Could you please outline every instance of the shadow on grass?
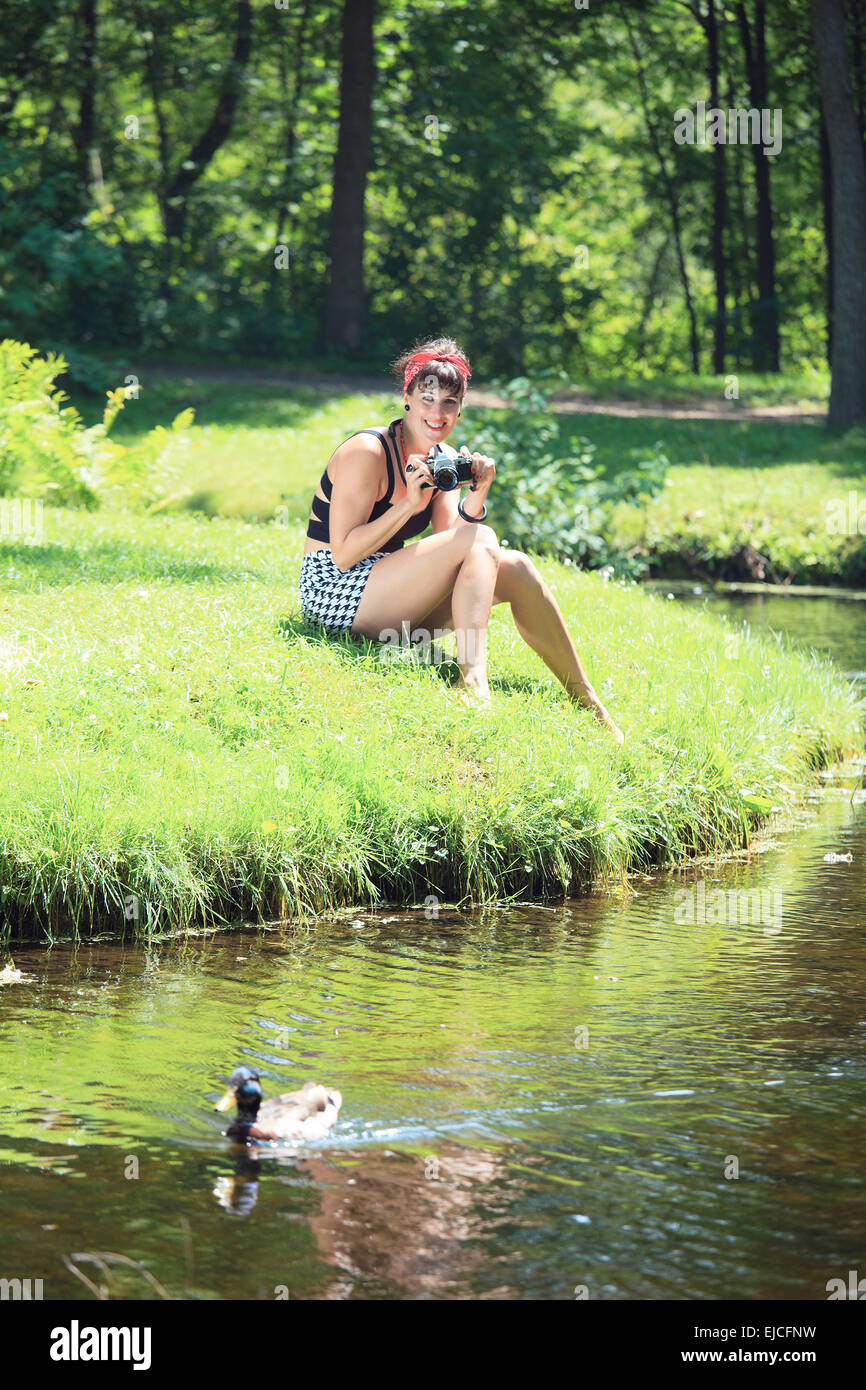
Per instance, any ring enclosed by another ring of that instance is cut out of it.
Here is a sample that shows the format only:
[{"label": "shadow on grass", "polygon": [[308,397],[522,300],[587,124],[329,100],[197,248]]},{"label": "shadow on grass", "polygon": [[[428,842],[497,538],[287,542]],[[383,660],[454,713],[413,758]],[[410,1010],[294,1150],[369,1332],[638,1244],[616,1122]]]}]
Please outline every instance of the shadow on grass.
[{"label": "shadow on grass", "polygon": [[[374,640],[358,636],[350,632],[332,633],[320,625],[309,622],[299,615],[293,614],[278,620],[277,630],[287,642],[304,641],[310,644],[338,648],[341,658],[349,662],[368,664],[371,658],[394,670],[430,669],[447,686],[454,687],[459,680],[460,670],[455,657],[435,642],[431,645],[429,659],[425,658],[416,646],[396,649],[396,655],[383,658],[380,654],[384,649],[394,653],[394,648]],[[550,684],[519,673],[491,671],[489,677],[490,688],[506,693],[533,694],[540,691],[548,691]]]},{"label": "shadow on grass", "polygon": [[4,571],[3,586],[5,590],[63,587],[88,580],[112,585],[132,580],[150,581],[163,579],[188,583],[238,583],[259,580],[266,582],[274,576],[255,570],[218,564],[208,560],[183,557],[172,551],[140,543],[97,541],[84,546],[35,545],[0,542],[0,566]]},{"label": "shadow on grass", "polygon": [[[256,385],[242,380],[229,384],[182,376],[170,379],[159,377],[149,378],[142,372],[140,399],[128,403],[112,425],[111,436],[117,440],[138,435],[160,424],[167,425],[176,414],[190,406],[195,410],[195,423],[199,426],[246,426],[258,429],[291,430],[304,428],[323,405],[344,395],[366,394],[362,389],[349,386]],[[79,391],[69,391],[70,403],[76,407],[88,426],[101,421],[104,401]]]},{"label": "shadow on grass", "polygon": [[257,524],[262,523],[272,524],[278,511],[283,515],[287,526],[297,526],[305,532],[310,512],[310,495],[315,487],[315,481],[302,493],[283,493],[273,499],[273,505],[255,510],[247,504],[244,484],[236,484],[229,488],[219,485],[209,488],[199,488],[174,506],[167,509],[167,515],[182,512],[199,513],[208,517],[225,517]]},{"label": "shadow on grass", "polygon": [[414,647],[397,649],[394,657],[385,657],[382,653],[396,651],[390,645],[349,632],[331,632],[320,624],[307,620],[295,613],[277,620],[277,632],[288,642],[304,641],[310,645],[337,649],[345,662],[369,664],[371,658],[392,670],[426,667],[434,670],[444,683],[454,685],[459,677],[459,668],[455,660],[436,643],[432,647],[429,661],[424,659]]},{"label": "shadow on grass", "polygon": [[575,452],[577,436],[587,437],[596,445],[598,462],[603,464],[610,475],[634,464],[630,450],[648,454],[658,442],[673,465],[722,465],[747,470],[802,464],[819,464],[831,474],[848,477],[866,474],[866,437],[855,429],[843,435],[829,433],[825,427],[808,423],[784,425],[772,422],[739,420],[728,422],[654,418],[615,418],[606,415],[575,415],[559,418],[559,446],[564,456]]}]

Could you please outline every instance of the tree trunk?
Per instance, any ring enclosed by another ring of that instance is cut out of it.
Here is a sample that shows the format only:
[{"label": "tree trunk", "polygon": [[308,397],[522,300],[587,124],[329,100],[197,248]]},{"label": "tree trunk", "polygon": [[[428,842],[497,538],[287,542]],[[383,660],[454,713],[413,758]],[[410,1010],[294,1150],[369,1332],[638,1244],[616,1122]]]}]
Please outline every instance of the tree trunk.
[{"label": "tree trunk", "polygon": [[820,111],[820,153],[822,184],[822,206],[825,242],[827,254],[826,295],[826,317],[827,323],[826,346],[826,355],[828,366],[832,364],[834,301],[833,285],[834,281],[832,204],[832,176],[830,162],[830,154],[826,123],[823,111],[823,106],[819,101]]},{"label": "tree trunk", "polygon": [[638,82],[645,119],[670,211],[677,263],[685,299],[689,326],[689,339],[691,370],[697,376],[700,371],[699,339],[696,316],[682,240],[680,211],[676,188],[667,166],[664,156],[657,126],[652,113],[644,66],[641,57],[641,51],[626,10],[624,18],[637,71]]},{"label": "tree trunk", "polygon": [[864,29],[866,29],[866,3],[862,0],[849,0],[847,10],[849,18],[853,57],[854,87],[858,122],[862,137],[866,143],[866,65],[864,65]]},{"label": "tree trunk", "polygon": [[[275,218],[275,245],[287,245],[289,254],[286,275],[288,291],[287,299],[290,311],[294,303],[295,256],[298,248],[294,243],[294,233],[298,214],[290,210],[296,181],[295,156],[297,139],[296,126],[304,84],[305,52],[312,0],[304,0],[296,33],[292,34],[289,41],[293,53],[294,69],[291,93],[289,89],[286,54],[288,45],[280,33],[277,39],[280,89],[285,111],[285,146],[284,169]],[[279,273],[276,256],[273,256],[270,276],[271,289],[276,292]],[[277,22],[281,26],[285,21],[279,16]]]},{"label": "tree trunk", "polygon": [[97,34],[97,11],[96,0],[79,0],[79,16],[82,27],[78,79],[78,121],[74,136],[80,187],[79,200],[82,206],[86,206],[91,173],[90,158],[94,140],[94,89]]},{"label": "tree trunk", "polygon": [[639,359],[643,357],[645,352],[645,341],[647,324],[653,309],[658,290],[658,283],[668,243],[664,239],[659,246],[649,276],[640,319],[634,337],[634,354]]},{"label": "tree trunk", "polygon": [[252,34],[252,16],[250,0],[238,0],[236,22],[234,51],[225,74],[212,117],[205,131],[180,165],[165,191],[163,209],[165,236],[171,241],[179,241],[183,234],[187,213],[187,199],[190,191],[229,135],[240,96],[243,77],[250,57]]},{"label": "tree trunk", "polygon": [[[758,299],[755,309],[754,331],[755,343],[755,370],[778,372],[780,368],[779,320],[775,281],[775,255],[769,162],[760,142],[752,145],[757,207],[757,279]],[[743,42],[751,107],[762,112],[767,106],[767,86],[765,0],[755,0],[754,43],[744,2],[739,0],[737,11]]]},{"label": "tree trunk", "polygon": [[[735,158],[732,163],[733,173],[732,201],[734,213],[728,239],[729,253],[728,268],[730,275],[733,310],[733,346],[729,343],[729,352],[733,352],[735,369],[740,372],[744,359],[748,362],[743,324],[751,322],[751,305],[748,272],[750,261],[749,221],[747,210],[741,160]],[[727,94],[727,110],[735,109],[737,104],[734,98],[733,89],[729,86]]]},{"label": "tree trunk", "polygon": [[167,233],[168,218],[166,195],[169,179],[170,143],[163,105],[164,77],[160,50],[157,43],[156,24],[152,30],[138,0],[134,0],[137,30],[142,39],[145,57],[145,69],[153,107],[158,139],[157,173],[155,181],[155,191],[163,232],[163,240],[159,252],[160,275],[159,294],[162,299],[168,301],[173,297],[172,276],[172,243]]},{"label": "tree trunk", "polygon": [[844,429],[866,419],[866,165],[851,84],[842,0],[811,0],[819,85],[828,138],[832,184],[832,240],[834,309],[831,394],[828,422],[831,427]]},{"label": "tree trunk", "polygon": [[[725,370],[726,342],[727,295],[724,232],[727,213],[727,202],[725,156],[725,145],[720,142],[713,147],[713,227],[712,244],[716,305],[713,351],[713,370],[718,375],[723,375]],[[709,0],[705,28],[708,46],[708,64],[710,88],[710,106],[715,109],[720,107],[719,80],[719,36],[715,0]]]},{"label": "tree trunk", "polygon": [[329,282],[324,324],[323,348],[357,353],[362,345],[365,316],[364,265],[365,192],[369,163],[371,128],[371,106],[374,77],[373,27],[375,0],[345,0],[342,21],[340,106],[337,146],[334,165],[331,213]]}]

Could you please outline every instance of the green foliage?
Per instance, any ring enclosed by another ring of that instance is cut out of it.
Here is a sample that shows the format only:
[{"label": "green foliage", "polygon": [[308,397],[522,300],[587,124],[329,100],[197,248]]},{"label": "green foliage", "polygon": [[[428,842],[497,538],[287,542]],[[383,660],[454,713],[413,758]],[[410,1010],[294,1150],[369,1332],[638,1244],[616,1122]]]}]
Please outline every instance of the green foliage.
[{"label": "green foliage", "polygon": [[[382,363],[422,332],[447,331],[463,339],[479,376],[528,374],[555,362],[581,378],[683,372],[689,357],[683,278],[689,278],[704,370],[709,365],[715,307],[710,225],[714,148],[672,143],[672,111],[707,95],[706,38],[696,8],[668,0],[653,6],[598,6],[590,25],[551,0],[420,0],[383,5],[375,30],[376,74],[367,191],[364,286],[370,316],[360,359]],[[183,197],[183,233],[169,235],[170,188],[213,116],[231,47],[236,5],[180,6],[157,0],[99,10],[94,149],[78,149],[78,92],[67,71],[80,42],[80,6],[36,0],[13,8],[0,39],[0,333],[62,350],[81,384],[87,367],[66,353],[100,347],[307,362],[318,356],[329,277],[328,246],[340,69],[339,6],[256,6],[255,41],[229,136]],[[784,367],[810,368],[826,357],[826,297],[821,158],[807,8],[767,0],[772,105],[796,113],[771,178]],[[755,359],[755,196],[752,148],[727,147],[728,369],[744,373]],[[749,106],[745,61],[735,13],[722,5],[719,16],[725,102]],[[669,181],[661,178],[647,133],[650,120],[659,132]],[[677,200],[682,233],[682,265],[672,236],[670,196]],[[288,269],[274,268],[277,244],[291,252]],[[134,139],[124,127],[127,112],[139,113]],[[650,96],[647,110],[641,95],[640,70]],[[637,62],[626,21],[640,45]]]},{"label": "green foliage", "polygon": [[80,417],[74,407],[62,408],[61,402],[67,397],[54,385],[54,378],[65,369],[65,361],[53,354],[43,357],[28,345],[7,339],[0,342],[0,489],[69,504],[94,505],[96,498],[87,478],[88,465],[96,463],[100,439],[105,433],[105,425],[83,430]]},{"label": "green foliage", "polygon": [[127,399],[127,387],[109,391],[102,421],[86,429],[76,408],[62,403],[69,398],[55,385],[55,378],[68,369],[64,357],[52,353],[42,357],[31,345],[7,339],[0,342],[0,490],[62,504],[94,507],[108,497],[156,510],[186,495],[187,489],[178,485],[178,475],[194,412],[189,409],[178,414],[169,429],[156,425],[133,447],[122,446],[108,437],[110,426]]},{"label": "green foliage", "polygon": [[495,485],[496,523],[501,542],[514,548],[544,554],[588,568],[611,567],[615,572],[635,577],[646,571],[646,561],[612,542],[610,520],[614,508],[657,496],[663,487],[669,459],[657,447],[642,458],[637,450],[631,450],[630,465],[608,476],[602,464],[595,462],[596,446],[583,435],[569,441],[570,453],[563,458],[560,449],[560,424],[548,405],[555,387],[568,377],[563,371],[547,370],[531,381],[523,376],[506,383],[495,382],[492,388],[509,401],[509,412],[479,411],[480,427],[473,430],[471,449],[495,457],[497,466]]}]

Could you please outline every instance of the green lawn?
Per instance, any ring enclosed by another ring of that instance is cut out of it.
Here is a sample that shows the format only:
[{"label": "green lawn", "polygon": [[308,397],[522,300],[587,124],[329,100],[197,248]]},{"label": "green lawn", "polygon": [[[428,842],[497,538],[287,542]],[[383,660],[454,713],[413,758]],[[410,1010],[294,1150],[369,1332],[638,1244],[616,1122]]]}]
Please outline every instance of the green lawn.
[{"label": "green lawn", "polygon": [[[731,384],[728,376],[671,374],[643,379],[612,376],[573,381],[573,390],[598,401],[617,400],[648,404],[690,405],[708,403],[727,405],[728,399],[724,394]],[[735,406],[782,406],[801,408],[816,412],[826,411],[830,386],[829,371],[823,370],[798,375],[737,373]]]},{"label": "green lawn", "polygon": [[[620,505],[613,514],[611,532],[622,549],[636,547],[651,557],[653,575],[746,578],[725,568],[734,549],[749,544],[771,561],[774,582],[866,585],[866,431],[854,430],[839,438],[820,425],[629,418],[589,415],[563,417],[561,450],[567,454],[571,437],[583,435],[596,444],[598,460],[612,473],[659,445],[671,463],[662,495],[638,507]],[[834,534],[830,525],[840,504],[846,505],[851,492],[862,506],[863,533]]]},{"label": "green lawn", "polygon": [[[590,715],[576,707],[517,635],[504,606],[493,611],[490,651],[494,714],[486,721],[459,707],[449,686],[455,667],[383,662],[377,644],[325,640],[298,620],[296,587],[302,540],[300,529],[184,514],[146,518],[132,511],[46,510],[43,541],[1,540],[3,638],[0,647],[0,904],[7,934],[171,929],[209,920],[305,915],[374,900],[421,904],[431,892],[445,902],[556,895],[630,870],[739,846],[771,806],[789,806],[818,765],[862,746],[862,709],[834,669],[650,595],[552,562],[543,562],[592,677],[628,742],[618,751]],[[300,423],[313,452],[300,459],[287,431],[268,459],[275,485],[282,466],[293,485],[320,465],[322,439],[332,440],[334,419],[319,405]],[[210,441],[252,472],[257,465],[221,424]]]}]

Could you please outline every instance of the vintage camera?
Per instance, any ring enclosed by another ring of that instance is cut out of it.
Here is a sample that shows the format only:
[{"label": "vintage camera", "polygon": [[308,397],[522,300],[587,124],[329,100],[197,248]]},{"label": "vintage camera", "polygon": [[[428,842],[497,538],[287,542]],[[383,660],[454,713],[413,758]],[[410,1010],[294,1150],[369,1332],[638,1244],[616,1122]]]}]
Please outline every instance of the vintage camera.
[{"label": "vintage camera", "polygon": [[[455,459],[446,453],[440,444],[434,444],[424,461],[431,470],[434,480],[433,486],[443,491],[451,491],[464,482],[474,483],[471,458],[462,455]],[[413,465],[407,465],[407,471],[413,471]]]}]

